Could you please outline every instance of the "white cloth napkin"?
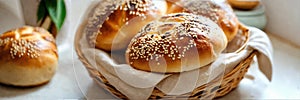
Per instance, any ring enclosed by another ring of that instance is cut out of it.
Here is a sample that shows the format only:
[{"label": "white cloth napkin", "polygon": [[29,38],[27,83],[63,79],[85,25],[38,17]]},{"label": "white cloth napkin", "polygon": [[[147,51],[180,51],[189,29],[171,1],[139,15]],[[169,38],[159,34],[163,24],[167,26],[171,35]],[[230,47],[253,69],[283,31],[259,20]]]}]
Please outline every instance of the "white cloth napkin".
[{"label": "white cloth napkin", "polygon": [[247,44],[247,49],[253,49],[258,51],[259,53],[257,55],[258,62],[260,71],[270,80],[268,81],[272,81],[272,77],[273,55],[273,48],[270,40],[267,35],[262,31],[259,29],[252,27],[248,27],[250,30],[250,39],[248,43]]},{"label": "white cloth napkin", "polygon": [[[97,70],[103,74],[103,75],[108,81],[111,84],[130,99],[137,100],[146,99],[150,96],[152,92],[155,87],[165,93],[169,95],[178,95],[187,93],[191,92],[194,88],[202,85],[209,82],[217,77],[217,76],[222,75],[222,76],[233,69],[236,65],[250,55],[253,50],[259,51],[257,56],[260,70],[264,73],[270,81],[272,77],[272,52],[273,52],[271,43],[267,35],[263,32],[258,29],[249,26],[250,32],[250,38],[247,44],[245,49],[238,53],[225,53],[220,55],[216,61],[211,64],[199,69],[185,72],[178,74],[162,74],[146,72],[134,69],[126,64],[118,64],[105,52],[97,49],[91,48],[81,48],[85,56],[88,60]],[[80,44],[82,46],[87,46],[85,38],[82,38]]]}]

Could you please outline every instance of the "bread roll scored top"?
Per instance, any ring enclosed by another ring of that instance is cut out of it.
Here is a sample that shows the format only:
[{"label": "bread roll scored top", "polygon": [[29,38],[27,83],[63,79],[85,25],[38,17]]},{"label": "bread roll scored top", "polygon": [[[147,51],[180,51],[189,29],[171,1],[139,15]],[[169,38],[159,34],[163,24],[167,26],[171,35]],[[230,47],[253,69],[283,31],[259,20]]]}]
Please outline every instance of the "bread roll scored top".
[{"label": "bread roll scored top", "polygon": [[[128,45],[132,37],[135,36],[142,27],[149,22],[162,15],[165,14],[166,10],[166,2],[161,0],[116,0],[116,1],[112,3],[115,3],[115,10],[113,10],[111,14],[108,16],[106,20],[100,27],[95,40],[95,44],[96,48],[102,49],[107,51],[125,49]],[[94,41],[93,37],[88,40]],[[115,45],[117,46],[112,46]]]},{"label": "bread roll scored top", "polygon": [[212,20],[220,26],[224,32],[226,36],[228,41],[231,41],[235,36],[237,34],[240,23],[239,22],[231,7],[226,1],[222,0],[218,1],[219,0],[168,0],[168,11],[166,12],[171,13],[182,12],[191,13],[204,16]]},{"label": "bread roll scored top", "polygon": [[54,38],[49,32],[44,29],[36,27],[25,26],[18,29],[12,30],[0,35],[0,83],[18,86],[33,86],[41,84],[47,82],[51,79],[55,72],[57,65],[58,58],[57,49]]},{"label": "bread roll scored top", "polygon": [[157,21],[155,21],[146,25],[132,40],[126,51],[126,57],[127,63],[131,65],[134,68],[145,71],[168,73],[188,71],[202,67],[214,61],[218,56],[225,48],[227,44],[227,40],[225,35],[221,28],[217,24],[213,22],[209,19],[204,17],[186,13],[178,13],[166,15],[161,18]]}]

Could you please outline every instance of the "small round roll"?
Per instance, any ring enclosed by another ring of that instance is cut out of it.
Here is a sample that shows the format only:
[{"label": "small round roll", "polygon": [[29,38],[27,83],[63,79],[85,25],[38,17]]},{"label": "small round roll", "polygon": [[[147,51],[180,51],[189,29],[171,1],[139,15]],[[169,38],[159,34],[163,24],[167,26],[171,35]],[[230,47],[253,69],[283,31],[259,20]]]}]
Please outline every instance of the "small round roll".
[{"label": "small round roll", "polygon": [[220,26],[224,32],[226,36],[228,41],[230,41],[234,38],[238,31],[240,24],[230,5],[226,2],[226,0],[183,0],[167,0],[168,5],[168,13],[178,13],[182,12],[191,13],[204,16],[212,20]]},{"label": "small round roll", "polygon": [[260,4],[260,0],[228,0],[229,4],[234,8],[244,10],[249,10],[253,9],[259,5]]},{"label": "small round roll", "polygon": [[[112,10],[112,13],[111,13],[100,27],[98,31],[96,36],[93,34],[88,34],[88,40],[91,42],[95,41],[95,47],[106,51],[110,51],[117,50],[126,49],[130,41],[138,32],[144,25],[162,15],[165,14],[167,8],[166,3],[164,0],[121,0],[123,1],[118,3],[118,2],[112,0],[110,1],[116,5],[117,5],[115,10]],[[103,10],[98,10],[101,12],[95,12],[95,14],[100,13],[98,14],[103,14]],[[93,22],[92,25],[94,24]]]},{"label": "small round roll", "polygon": [[192,14],[186,13],[175,13],[173,14],[165,15],[157,21],[148,24],[133,38],[126,51],[126,60],[132,67],[140,70],[147,71],[165,73],[174,73],[187,71],[199,68],[209,64],[215,60],[221,52],[225,49],[227,44],[227,40],[225,35],[221,28],[215,23],[209,19],[204,17]]},{"label": "small round roll", "polygon": [[48,82],[53,76],[57,68],[58,61],[58,57],[57,48],[53,37],[46,29],[35,27],[25,26],[20,28],[8,31],[0,35],[0,83],[16,86],[34,86],[43,84]]}]

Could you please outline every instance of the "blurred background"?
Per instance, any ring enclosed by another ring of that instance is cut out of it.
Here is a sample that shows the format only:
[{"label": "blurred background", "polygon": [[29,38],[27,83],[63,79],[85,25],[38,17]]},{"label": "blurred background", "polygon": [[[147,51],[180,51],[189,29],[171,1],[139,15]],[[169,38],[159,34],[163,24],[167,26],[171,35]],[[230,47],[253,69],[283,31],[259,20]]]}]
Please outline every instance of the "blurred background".
[{"label": "blurred background", "polygon": [[[261,3],[256,8],[249,10],[242,10],[236,9],[235,11],[239,17],[244,23],[255,26],[255,25],[259,28],[265,30],[265,31],[280,37],[295,45],[300,46],[300,39],[298,39],[300,36],[300,12],[296,9],[300,9],[300,0],[261,0]],[[12,27],[20,26],[25,24],[30,25],[37,25],[36,22],[37,18],[36,14],[36,10],[38,7],[38,0],[0,0],[1,15],[0,17],[2,20],[0,30],[1,34],[5,30],[7,30]],[[260,1],[260,0],[228,0],[231,1]],[[82,4],[86,4],[84,0],[78,0],[73,3],[81,2]],[[79,10],[85,10],[80,7],[73,8]],[[260,18],[256,17],[264,17],[265,15],[266,19]],[[88,1],[94,1],[90,0]]]}]

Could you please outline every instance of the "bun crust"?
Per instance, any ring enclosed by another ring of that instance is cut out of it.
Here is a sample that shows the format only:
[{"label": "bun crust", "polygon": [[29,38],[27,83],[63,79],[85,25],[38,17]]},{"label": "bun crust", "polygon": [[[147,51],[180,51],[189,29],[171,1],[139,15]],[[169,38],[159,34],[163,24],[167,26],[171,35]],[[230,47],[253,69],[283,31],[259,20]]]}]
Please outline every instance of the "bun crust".
[{"label": "bun crust", "polygon": [[243,1],[239,0],[228,0],[229,4],[234,8],[244,10],[249,10],[253,9],[259,5],[260,4],[260,0],[247,0]]},{"label": "bun crust", "polygon": [[11,85],[20,86],[33,86],[45,83],[49,81],[53,76],[56,70],[57,66],[58,56],[57,49],[54,38],[49,32],[44,29],[36,27],[25,26],[20,28],[6,32],[0,35],[0,83]]},{"label": "bun crust", "polygon": [[146,71],[168,73],[173,73],[187,71],[199,68],[204,66],[210,63],[215,60],[220,53],[224,50],[227,44],[227,40],[222,30],[218,26],[217,24],[208,19],[204,17],[186,13],[176,13],[163,16],[163,17],[158,20],[146,25],[131,42],[127,49],[126,54],[126,59],[128,64],[137,69]]},{"label": "bun crust", "polygon": [[224,32],[226,36],[228,41],[230,41],[234,38],[238,31],[239,26],[240,26],[239,22],[231,7],[228,3],[224,1],[204,0],[172,0],[168,2],[168,13],[175,13],[182,12],[191,13],[204,16],[212,20],[220,26]]},{"label": "bun crust", "polygon": [[98,31],[95,39],[93,38],[88,38],[88,40],[93,41],[95,41],[95,47],[104,50],[108,51],[115,50],[126,49],[130,41],[138,32],[144,25],[158,17],[164,14],[165,14],[167,8],[166,3],[165,1],[161,0],[122,0],[119,5],[115,7],[116,9],[112,11],[112,13],[108,16],[106,20],[100,27]]}]

